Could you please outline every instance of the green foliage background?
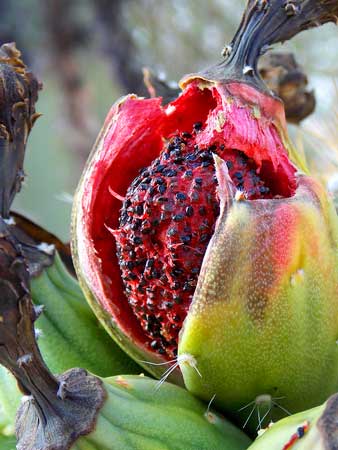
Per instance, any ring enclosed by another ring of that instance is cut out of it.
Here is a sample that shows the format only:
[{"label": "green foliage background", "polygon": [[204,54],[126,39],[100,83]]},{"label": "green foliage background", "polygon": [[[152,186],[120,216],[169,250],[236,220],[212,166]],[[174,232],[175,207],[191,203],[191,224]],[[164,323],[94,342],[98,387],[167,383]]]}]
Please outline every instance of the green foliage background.
[{"label": "green foliage background", "polygon": [[[15,39],[25,59],[44,85],[37,108],[43,115],[36,124],[29,140],[26,161],[27,180],[21,194],[16,198],[15,207],[65,240],[69,238],[70,202],[84,163],[105,116],[113,102],[127,91],[120,74],[115,70],[112,55],[104,50],[107,45],[113,52],[124,43],[115,38],[116,24],[105,30],[98,19],[98,4],[102,8],[103,0],[48,0],[0,0],[0,37],[3,42]],[[123,62],[138,72],[144,66],[148,66],[160,72],[165,72],[169,79],[177,80],[185,73],[198,70],[218,60],[224,44],[229,42],[239,22],[245,0],[129,0],[115,1],[105,0],[106,10],[114,14],[115,8],[119,8],[119,21],[132,45],[122,58]],[[310,84],[316,91],[317,100],[316,123],[311,118],[304,121],[303,128],[316,129],[317,123],[329,121],[337,100],[333,80],[338,76],[338,63],[336,52],[338,42],[337,29],[330,24],[318,29],[304,33],[280,49],[295,51],[298,60],[304,67],[309,76]],[[71,121],[67,111],[69,99],[60,80],[61,67],[50,40],[50,29],[46,16],[54,4],[61,4],[53,18],[61,30],[65,22],[65,31],[73,24],[81,31],[72,44],[71,58],[81,79],[82,93],[85,99],[81,110],[88,124],[86,131]]]}]

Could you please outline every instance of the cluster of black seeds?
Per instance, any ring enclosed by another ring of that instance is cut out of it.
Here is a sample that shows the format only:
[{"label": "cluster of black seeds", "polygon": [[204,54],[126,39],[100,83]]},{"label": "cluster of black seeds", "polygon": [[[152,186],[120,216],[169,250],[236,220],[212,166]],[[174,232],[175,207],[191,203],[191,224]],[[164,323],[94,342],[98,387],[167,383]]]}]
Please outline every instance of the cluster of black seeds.
[{"label": "cluster of black seeds", "polygon": [[[129,187],[121,210],[117,240],[117,252],[126,294],[129,303],[148,339],[149,346],[161,354],[166,354],[172,358],[177,354],[178,334],[192,299],[206,248],[214,231],[214,226],[219,213],[219,204],[216,193],[217,181],[214,168],[213,153],[219,154],[227,163],[230,175],[238,189],[242,189],[254,198],[267,194],[269,189],[258,176],[253,162],[241,152],[227,149],[222,145],[214,144],[206,148],[199,148],[195,143],[194,136],[186,132],[171,139],[156,160],[148,167],[141,170],[139,175]],[[194,134],[201,129],[202,124],[198,123],[194,125]]]}]

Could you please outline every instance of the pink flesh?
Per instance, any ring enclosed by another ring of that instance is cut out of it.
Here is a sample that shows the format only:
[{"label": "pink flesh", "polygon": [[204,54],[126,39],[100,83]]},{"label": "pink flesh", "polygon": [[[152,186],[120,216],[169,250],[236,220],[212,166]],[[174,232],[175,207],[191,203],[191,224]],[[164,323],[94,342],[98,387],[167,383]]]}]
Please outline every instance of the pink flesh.
[{"label": "pink flesh", "polygon": [[[161,99],[140,99],[129,97],[110,113],[102,147],[97,153],[89,171],[82,202],[83,227],[84,243],[82,247],[87,262],[86,275],[92,290],[104,308],[113,318],[120,330],[141,348],[145,347],[146,337],[131,310],[124,295],[120,271],[116,256],[116,246],[111,230],[117,229],[121,201],[111,193],[116,192],[122,198],[141,168],[148,166],[159,154],[163,147],[163,139],[182,132],[190,132],[194,123],[201,122],[207,125],[198,137],[200,145],[210,145],[214,142],[223,143],[229,148],[235,148],[242,151],[254,161],[267,178],[272,169],[276,171],[271,176],[271,184],[277,183],[276,190],[285,196],[292,196],[296,188],[294,174],[296,169],[289,161],[273,120],[284,126],[279,103],[247,86],[236,83],[200,90],[196,81],[189,85],[178,99],[165,108],[161,107]],[[247,99],[251,98],[260,109],[260,118],[256,119],[251,108],[241,101],[241,95]],[[223,129],[219,130],[219,118],[223,113],[225,118]],[[234,92],[238,98],[226,101]]]}]

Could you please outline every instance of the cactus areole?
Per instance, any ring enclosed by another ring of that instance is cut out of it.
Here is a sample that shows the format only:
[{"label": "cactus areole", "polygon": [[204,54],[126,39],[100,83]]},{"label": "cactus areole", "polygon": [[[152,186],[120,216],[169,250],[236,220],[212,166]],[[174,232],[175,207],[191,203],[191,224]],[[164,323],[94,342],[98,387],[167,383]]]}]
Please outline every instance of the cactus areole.
[{"label": "cactus areole", "polygon": [[[186,386],[208,400],[217,391],[217,399],[232,411],[262,393],[259,388],[279,394],[291,382],[286,372],[299,363],[302,372],[311,350],[305,350],[304,343],[315,331],[326,336],[317,340],[317,351],[332,357],[336,347],[325,348],[334,343],[338,333],[338,322],[328,311],[337,306],[337,228],[331,207],[321,186],[304,173],[306,169],[288,140],[283,105],[265,86],[257,74],[257,61],[268,45],[288,39],[301,30],[332,19],[333,2],[315,2],[249,1],[239,29],[230,45],[226,49],[225,61],[202,73],[187,76],[181,83],[182,93],[171,103],[164,105],[161,98],[146,99],[131,95],[122,98],[110,111],[79,185],[74,214],[74,254],[79,276],[93,307],[115,339],[136,359],[155,363],[173,360],[178,355],[191,354],[204,373],[199,374],[188,364],[180,364]],[[325,331],[319,331],[317,320],[310,310],[312,301],[327,321]],[[230,391],[247,370],[252,378],[241,392]],[[158,375],[167,367],[146,365],[147,369]],[[332,366],[326,361],[323,367],[334,370],[338,380],[338,360]],[[268,354],[255,364],[253,354],[264,354],[265,348]],[[291,350],[290,359],[278,347]],[[229,374],[229,386],[219,387]],[[330,281],[323,287],[323,270]],[[306,379],[303,372],[295,381],[300,383]],[[309,241],[318,243],[310,250]],[[267,382],[258,379],[265,374]],[[330,308],[324,303],[331,298]]]}]

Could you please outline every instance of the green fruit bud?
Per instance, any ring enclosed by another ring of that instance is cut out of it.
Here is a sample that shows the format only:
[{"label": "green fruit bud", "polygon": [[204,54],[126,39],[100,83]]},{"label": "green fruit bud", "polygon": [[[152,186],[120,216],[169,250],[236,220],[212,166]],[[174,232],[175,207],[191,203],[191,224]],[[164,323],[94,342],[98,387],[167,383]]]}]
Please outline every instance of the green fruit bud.
[{"label": "green fruit bud", "polygon": [[[62,375],[64,382],[63,412],[56,417],[47,414],[46,426],[42,425],[35,420],[38,413],[35,407],[35,399],[27,399],[19,409],[17,426],[18,434],[18,449],[31,449],[40,448],[44,450],[48,448],[79,450],[219,450],[245,450],[250,443],[249,437],[225,419],[218,415],[182,388],[164,382],[159,388],[156,380],[141,376],[119,376],[101,380],[102,385],[96,385],[90,381],[82,383],[81,378],[89,379],[94,378],[79,369],[73,369]],[[49,436],[47,432],[53,423],[59,423],[68,433],[72,433],[69,418],[73,419],[71,405],[73,398],[78,398],[79,411],[86,401],[90,402],[91,394],[97,399],[102,388],[105,399],[95,417],[95,423],[88,426],[86,432],[69,447],[63,444],[63,440]],[[82,394],[68,389],[68,385],[78,386],[91,386],[92,390],[87,392],[87,400],[81,401]],[[62,404],[60,400],[54,403],[56,411],[61,412]],[[67,404],[68,396],[71,400]]]},{"label": "green fruit bud", "polygon": [[287,450],[291,449],[304,450],[332,450],[336,449],[338,444],[337,435],[338,403],[338,394],[334,394],[323,405],[291,416],[269,426],[255,441],[247,450]]}]

